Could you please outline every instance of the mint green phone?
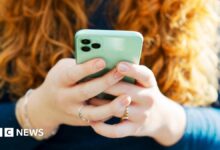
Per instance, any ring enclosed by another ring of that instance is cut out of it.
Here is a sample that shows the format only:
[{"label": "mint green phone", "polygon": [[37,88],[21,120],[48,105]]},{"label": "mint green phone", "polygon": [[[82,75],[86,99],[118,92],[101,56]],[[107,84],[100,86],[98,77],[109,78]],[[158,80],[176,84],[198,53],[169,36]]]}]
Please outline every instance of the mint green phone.
[{"label": "mint green phone", "polygon": [[[85,29],[78,31],[75,36],[75,56],[77,64],[83,63],[89,60],[96,58],[102,58],[105,60],[106,64],[106,68],[103,70],[97,73],[90,76],[88,77],[96,77],[100,76],[104,74],[115,67],[119,62],[124,61],[130,62],[135,64],[139,64],[140,60],[143,42],[143,37],[139,32],[131,31],[109,30],[98,30]],[[127,77],[125,77],[125,81],[132,83],[134,83],[134,79]]]}]

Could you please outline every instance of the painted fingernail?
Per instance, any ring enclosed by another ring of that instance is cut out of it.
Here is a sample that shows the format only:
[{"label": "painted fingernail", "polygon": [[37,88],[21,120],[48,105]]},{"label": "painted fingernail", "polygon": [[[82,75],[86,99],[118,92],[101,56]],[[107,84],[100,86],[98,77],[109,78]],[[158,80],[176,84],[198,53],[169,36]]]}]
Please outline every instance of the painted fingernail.
[{"label": "painted fingernail", "polygon": [[104,60],[100,59],[95,62],[95,66],[96,70],[99,70],[104,69],[105,65],[105,64]]},{"label": "painted fingernail", "polygon": [[128,66],[126,64],[122,63],[121,62],[118,66],[118,70],[121,72],[125,72],[129,70]]},{"label": "painted fingernail", "polygon": [[123,76],[122,74],[116,71],[114,74],[114,78],[117,80],[121,79]]}]

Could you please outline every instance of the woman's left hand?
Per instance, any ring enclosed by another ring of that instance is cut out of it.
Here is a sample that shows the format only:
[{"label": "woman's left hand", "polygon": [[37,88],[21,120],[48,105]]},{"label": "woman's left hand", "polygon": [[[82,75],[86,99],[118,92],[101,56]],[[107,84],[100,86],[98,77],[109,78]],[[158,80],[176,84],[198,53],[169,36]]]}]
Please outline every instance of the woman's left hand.
[{"label": "woman's left hand", "polygon": [[[168,146],[175,144],[183,135],[186,123],[186,118],[185,113],[183,108],[179,105],[162,94],[158,88],[156,80],[152,71],[144,66],[132,64],[126,62],[122,62],[117,65],[117,70],[124,75],[132,78],[136,79],[137,83],[136,85],[125,82],[120,82],[107,90],[106,93],[117,96],[123,95],[127,95],[131,97],[132,102],[128,109],[128,120],[123,121],[118,124],[110,125],[103,122],[93,122],[92,127],[97,133],[106,137],[115,138],[119,138],[129,136],[148,136],[154,138],[158,142],[163,145]],[[108,101],[104,100],[98,99],[94,99],[89,102],[95,105],[102,105]],[[123,113],[114,112],[115,109],[111,109],[113,110],[112,115],[118,117],[122,117]]]}]

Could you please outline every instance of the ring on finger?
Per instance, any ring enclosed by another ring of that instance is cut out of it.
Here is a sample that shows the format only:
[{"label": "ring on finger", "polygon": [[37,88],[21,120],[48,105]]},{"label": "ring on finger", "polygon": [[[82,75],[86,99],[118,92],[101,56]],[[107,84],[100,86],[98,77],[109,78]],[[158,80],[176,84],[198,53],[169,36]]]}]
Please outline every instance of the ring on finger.
[{"label": "ring on finger", "polygon": [[90,120],[84,117],[82,113],[82,111],[85,106],[86,105],[82,105],[78,110],[78,115],[81,120],[88,123],[90,122]]},{"label": "ring on finger", "polygon": [[126,106],[123,116],[121,118],[122,122],[124,120],[128,120],[129,118],[129,106]]}]

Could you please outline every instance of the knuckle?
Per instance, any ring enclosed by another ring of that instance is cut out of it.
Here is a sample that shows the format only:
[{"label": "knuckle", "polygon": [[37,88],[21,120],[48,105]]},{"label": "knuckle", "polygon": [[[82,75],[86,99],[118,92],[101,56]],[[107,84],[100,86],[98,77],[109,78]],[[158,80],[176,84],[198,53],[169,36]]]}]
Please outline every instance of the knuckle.
[{"label": "knuckle", "polygon": [[89,68],[82,66],[78,67],[80,68],[79,71],[80,73],[78,74],[81,74],[83,76],[89,75],[91,71],[89,70],[92,70],[88,67]]},{"label": "knuckle", "polygon": [[147,109],[151,108],[154,104],[155,102],[155,96],[152,91],[151,93],[149,93],[145,95],[144,94],[145,104]]},{"label": "knuckle", "polygon": [[88,86],[83,85],[85,86],[78,88],[79,92],[79,93],[83,98],[88,99],[92,97],[90,97],[91,93],[90,95],[90,90],[86,87]]},{"label": "knuckle", "polygon": [[64,58],[60,60],[57,62],[58,67],[59,66],[62,66],[66,64],[69,60],[70,59]]},{"label": "knuckle", "polygon": [[94,68],[93,70],[94,66],[90,63],[87,63],[83,65],[82,70],[85,74],[90,74],[95,72]]},{"label": "knuckle", "polygon": [[71,82],[77,82],[76,79],[75,75],[77,74],[73,73],[72,69],[67,69],[65,75],[65,77],[66,81]]},{"label": "knuckle", "polygon": [[64,79],[66,81],[75,81],[76,75],[76,73],[74,71],[76,66],[75,65],[73,62],[75,61],[72,59],[64,58],[66,59],[63,59],[59,60],[59,61],[56,65],[56,69],[59,75],[59,78]]},{"label": "knuckle", "polygon": [[152,78],[150,79],[154,78],[154,74],[152,70],[148,68],[147,67],[147,71],[149,78]]},{"label": "knuckle", "polygon": [[134,75],[139,75],[139,74],[141,71],[141,67],[134,67],[132,68]]},{"label": "knuckle", "polygon": [[107,87],[111,86],[113,83],[113,81],[111,77],[109,76],[104,76],[104,80],[103,78],[104,82],[104,85]]},{"label": "knuckle", "polygon": [[150,76],[154,75],[151,69],[150,69],[144,65],[141,65],[140,68],[141,70],[145,70],[145,72],[146,72],[148,76]]},{"label": "knuckle", "polygon": [[140,65],[140,69],[141,68],[145,70],[149,70],[149,68],[144,65]]}]

